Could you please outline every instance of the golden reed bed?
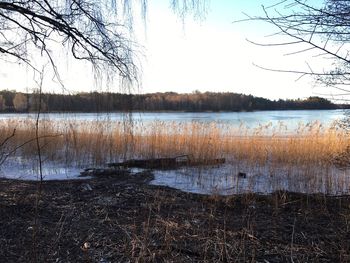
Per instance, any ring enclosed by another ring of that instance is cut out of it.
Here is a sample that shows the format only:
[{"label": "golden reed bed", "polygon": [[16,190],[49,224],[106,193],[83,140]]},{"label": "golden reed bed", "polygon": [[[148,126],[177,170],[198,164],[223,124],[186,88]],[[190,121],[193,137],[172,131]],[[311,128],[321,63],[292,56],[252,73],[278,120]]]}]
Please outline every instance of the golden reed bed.
[{"label": "golden reed bed", "polygon": [[[186,154],[202,160],[223,157],[229,160],[243,161],[256,165],[264,165],[267,161],[271,165],[312,165],[329,166],[338,155],[346,153],[349,142],[349,138],[346,132],[335,125],[324,127],[318,122],[306,125],[300,124],[296,130],[286,132],[286,126],[282,123],[277,127],[272,128],[270,124],[251,130],[242,126],[238,128],[218,123],[208,123],[192,122],[182,123],[154,121],[146,124],[142,123],[95,121],[65,121],[41,120],[39,124],[39,131],[41,151],[44,157],[48,160],[61,161],[83,165],[98,165],[127,158],[138,158],[169,157]],[[35,120],[2,120],[0,124],[0,144],[15,131],[15,135],[2,146],[1,151],[4,155],[20,145],[25,144],[16,150],[15,154],[25,158],[33,158],[37,153],[37,148],[35,142]]]}]

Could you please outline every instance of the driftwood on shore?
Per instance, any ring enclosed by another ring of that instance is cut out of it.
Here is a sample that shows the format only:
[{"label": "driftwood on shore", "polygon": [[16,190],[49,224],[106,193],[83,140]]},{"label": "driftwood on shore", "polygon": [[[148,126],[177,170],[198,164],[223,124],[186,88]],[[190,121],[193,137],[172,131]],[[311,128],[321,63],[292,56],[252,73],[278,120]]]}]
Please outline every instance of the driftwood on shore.
[{"label": "driftwood on shore", "polygon": [[97,176],[106,176],[118,174],[122,170],[128,168],[133,168],[156,169],[175,169],[180,167],[189,166],[196,166],[217,165],[225,163],[225,158],[210,159],[204,160],[194,160],[186,155],[169,158],[162,158],[140,159],[131,159],[123,162],[113,163],[107,163],[108,168],[88,168],[81,172],[81,176],[88,176],[92,175]]}]

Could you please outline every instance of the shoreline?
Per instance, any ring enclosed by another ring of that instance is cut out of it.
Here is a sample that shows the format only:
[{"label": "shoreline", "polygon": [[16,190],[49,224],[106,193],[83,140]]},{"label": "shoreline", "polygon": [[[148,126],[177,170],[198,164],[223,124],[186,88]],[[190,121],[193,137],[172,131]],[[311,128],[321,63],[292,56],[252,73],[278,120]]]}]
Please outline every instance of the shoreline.
[{"label": "shoreline", "polygon": [[268,262],[284,262],[293,260],[297,262],[348,262],[350,258],[350,196],[333,197],[317,194],[310,195],[284,192],[276,192],[270,195],[246,194],[230,196],[212,196],[186,193],[168,187],[149,185],[152,174],[142,173],[137,176],[122,174],[111,177],[72,181],[46,181],[42,183],[42,195],[35,207],[39,183],[35,182],[0,180],[0,258],[10,262],[27,262],[34,258],[41,262],[45,261],[66,262],[162,262],[170,260],[174,262],[245,262],[249,261]]},{"label": "shoreline", "polygon": [[[350,109],[350,106],[346,108],[326,108],[328,109],[322,108],[315,108],[309,109],[305,108],[295,109],[269,109],[265,110],[261,109],[251,110],[241,110],[237,111],[233,110],[232,111],[226,110],[211,111],[209,110],[197,111],[175,110],[141,110],[111,111],[44,111],[40,114],[63,114],[61,115],[68,114],[111,114],[115,113],[122,114],[128,114],[132,113],[134,114],[153,113],[243,113],[266,112],[276,112],[280,111],[284,112],[289,111],[297,111],[295,112],[304,111],[346,111]],[[33,115],[38,113],[34,111],[0,111],[0,115],[3,114],[15,115],[18,114],[26,114]]]}]

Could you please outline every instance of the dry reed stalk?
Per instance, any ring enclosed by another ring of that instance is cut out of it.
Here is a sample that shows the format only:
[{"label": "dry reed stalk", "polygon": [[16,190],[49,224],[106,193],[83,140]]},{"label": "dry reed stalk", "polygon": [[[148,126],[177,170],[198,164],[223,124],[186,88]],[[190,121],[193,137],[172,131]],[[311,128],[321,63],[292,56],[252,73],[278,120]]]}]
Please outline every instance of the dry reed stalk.
[{"label": "dry reed stalk", "polygon": [[[65,121],[41,120],[39,136],[62,134],[58,137],[44,137],[41,142],[43,155],[47,159],[55,161],[64,161],[68,164],[89,165],[100,165],[108,162],[122,159],[125,154],[125,149],[129,149],[128,156],[136,158],[147,158],[173,156],[187,154],[196,159],[206,160],[214,158],[225,157],[229,160],[244,161],[253,165],[263,165],[268,164],[274,166],[285,165],[315,165],[330,166],[332,157],[345,150],[350,143],[346,133],[333,127],[326,128],[317,123],[306,125],[300,125],[293,134],[283,135],[284,128],[281,124],[271,132],[271,125],[262,126],[249,133],[243,126],[238,130],[228,125],[213,123],[190,122],[186,123],[164,122],[155,121],[148,124],[136,123],[132,128],[132,134],[126,132],[122,122],[92,121]],[[8,136],[16,129],[15,137],[5,147],[13,148],[35,137],[34,120],[2,120],[0,124],[0,140]],[[31,158],[35,153],[35,147],[30,142],[15,153],[25,158]],[[134,143],[132,148],[127,146],[130,142]]]}]

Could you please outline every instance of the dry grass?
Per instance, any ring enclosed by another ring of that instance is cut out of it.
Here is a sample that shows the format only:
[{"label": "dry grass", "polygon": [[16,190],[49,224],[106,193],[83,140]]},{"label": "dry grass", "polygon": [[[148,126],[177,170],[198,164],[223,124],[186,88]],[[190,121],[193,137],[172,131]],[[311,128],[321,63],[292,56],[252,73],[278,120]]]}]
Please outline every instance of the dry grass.
[{"label": "dry grass", "polygon": [[[109,260],[114,261],[152,262],[158,261],[193,262],[237,262],[258,261],[349,262],[349,215],[348,197],[329,197],[321,195],[308,196],[278,192],[270,196],[261,196],[249,194],[227,197],[194,195],[142,184],[133,177],[120,175],[113,178],[101,178],[89,180],[93,191],[83,190],[81,181],[63,182],[46,182],[40,207],[39,222],[45,222],[40,227],[41,238],[35,244],[30,227],[33,221],[32,206],[37,184],[30,182],[0,181],[1,218],[0,231],[4,236],[0,253],[8,262],[34,258],[31,248],[36,247],[40,261],[69,261],[80,262]],[[303,166],[306,176],[315,166],[326,169],[332,166],[331,160],[340,153],[347,152],[349,141],[346,133],[333,127],[322,127],[319,123],[300,125],[294,133],[286,135],[282,124],[274,129],[269,125],[250,131],[242,127],[238,130],[224,124],[154,122],[146,125],[142,124],[127,125],[123,123],[66,121],[42,120],[40,126],[42,152],[46,159],[87,166],[130,157],[151,157],[190,154],[197,158],[204,159],[226,157],[232,162],[244,162],[252,166],[290,167]],[[34,142],[26,143],[35,137],[34,121],[4,121],[0,123],[0,143],[16,130],[15,135],[1,149],[6,153],[25,143],[23,147],[18,148],[15,154],[27,158],[32,158],[37,154]],[[87,241],[92,246],[84,251],[82,246]],[[315,182],[310,182],[311,187],[316,187]]]},{"label": "dry grass", "polygon": [[[244,161],[252,165],[319,165],[324,166],[331,165],[331,160],[340,153],[344,152],[349,144],[347,133],[334,127],[323,127],[317,122],[307,125],[301,125],[290,135],[283,133],[283,124],[272,129],[270,125],[262,126],[254,130],[249,130],[242,127],[238,129],[225,124],[192,122],[188,123],[160,122],[156,121],[146,125],[141,123],[127,124],[121,122],[93,121],[62,121],[42,120],[40,124],[40,131],[42,151],[46,159],[80,165],[102,165],[107,162],[120,160],[126,158],[144,158],[174,156],[186,154],[202,160],[221,157],[225,157],[229,160]],[[26,143],[35,137],[34,120],[8,120],[0,122],[0,143],[16,129],[15,136],[5,144],[2,150],[8,152],[25,143],[27,144],[17,150],[16,154],[25,158],[32,158],[36,153],[34,143]]]},{"label": "dry grass", "polygon": [[[39,208],[39,238],[33,243],[32,231],[35,194],[37,190],[35,182],[0,180],[0,248],[0,258],[4,262],[201,262],[350,262],[350,245],[349,241],[350,225],[350,197],[333,197],[318,195],[306,195],[277,192],[269,196],[250,195],[239,195],[227,197],[214,197],[184,193],[173,189],[157,187],[141,183],[130,176],[120,175],[112,178],[100,178],[87,181],[94,191],[86,191],[81,188],[87,182],[75,181],[52,181],[44,182],[44,189]],[[88,249],[82,249],[85,243],[91,244]]]}]

